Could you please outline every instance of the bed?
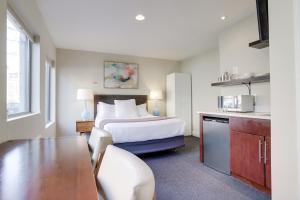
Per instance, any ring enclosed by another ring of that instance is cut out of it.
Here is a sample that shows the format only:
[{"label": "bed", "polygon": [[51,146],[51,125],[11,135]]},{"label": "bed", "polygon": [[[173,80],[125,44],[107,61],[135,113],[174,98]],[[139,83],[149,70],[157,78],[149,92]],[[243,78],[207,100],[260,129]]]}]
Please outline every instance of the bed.
[{"label": "bed", "polygon": [[147,95],[94,95],[94,100],[95,126],[98,128],[104,129],[112,134],[113,140],[114,145],[124,149],[133,153],[137,155],[168,150],[178,148],[184,146],[184,123],[179,119],[175,118],[155,117],[150,115],[145,117],[140,117],[137,119],[97,119],[97,109],[98,102],[102,102],[108,104],[114,104],[114,100],[124,100],[135,99],[137,105],[147,104],[148,100]]}]

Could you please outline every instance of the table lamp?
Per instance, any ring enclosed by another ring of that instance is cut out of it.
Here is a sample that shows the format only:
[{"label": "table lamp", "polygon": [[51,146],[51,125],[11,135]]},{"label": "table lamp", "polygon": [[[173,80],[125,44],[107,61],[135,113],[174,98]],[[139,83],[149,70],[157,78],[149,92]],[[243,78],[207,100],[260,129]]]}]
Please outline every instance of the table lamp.
[{"label": "table lamp", "polygon": [[158,101],[163,99],[163,94],[162,90],[151,90],[150,93],[150,99],[153,100],[154,100],[154,106],[153,115],[158,116],[160,116],[160,110],[158,106]]},{"label": "table lamp", "polygon": [[89,89],[78,89],[77,92],[77,100],[81,100],[85,102],[84,103],[85,108],[81,115],[82,120],[85,121],[89,120],[90,118],[90,113],[87,108],[87,101],[92,100],[93,100],[93,91]]}]

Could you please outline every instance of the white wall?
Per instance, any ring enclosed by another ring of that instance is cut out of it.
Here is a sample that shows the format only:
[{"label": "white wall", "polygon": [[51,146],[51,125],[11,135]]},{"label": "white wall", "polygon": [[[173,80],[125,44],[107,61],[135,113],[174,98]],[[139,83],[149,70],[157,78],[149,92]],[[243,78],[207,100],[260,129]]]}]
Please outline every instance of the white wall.
[{"label": "white wall", "polygon": [[[6,17],[6,1],[4,0],[0,0],[0,89],[0,127],[6,127],[6,117],[5,112],[6,114],[6,86],[6,72],[5,68],[6,64]],[[6,130],[7,129],[5,129],[0,132],[0,142],[6,141],[8,138],[8,134]]]},{"label": "white wall", "polygon": [[6,109],[6,10],[7,0],[0,0],[0,81],[1,79],[0,88],[0,125],[1,129],[0,142],[2,142],[11,139],[33,138],[39,136],[55,136],[55,123],[48,128],[45,128],[44,99],[44,80],[45,73],[44,68],[45,58],[47,57],[55,60],[56,55],[55,48],[40,15],[35,0],[29,0],[25,1],[11,0],[9,2],[19,16],[24,22],[31,32],[40,36],[41,41],[40,42],[40,69],[38,69],[41,77],[38,77],[38,83],[33,86],[39,89],[40,96],[36,96],[36,99],[40,99],[40,112],[32,116],[7,122]]},{"label": "white wall", "polygon": [[[259,50],[253,48],[249,48],[248,43],[258,39],[258,28],[256,15],[252,15],[235,24],[222,31],[219,36],[219,46],[214,50],[202,55],[187,59],[181,62],[181,72],[192,73],[193,117],[193,134],[197,136],[199,135],[199,117],[196,113],[196,111],[213,111],[217,110],[217,95],[229,95],[248,94],[248,90],[246,86],[215,87],[211,87],[210,84],[217,81],[218,76],[226,71],[232,73],[232,68],[237,66],[239,74],[250,72],[253,72],[257,74],[270,72],[269,65],[269,49],[267,48]],[[252,84],[252,94],[256,96],[256,105],[255,110],[258,112],[270,112],[270,84],[268,83]]]},{"label": "white wall", "polygon": [[219,57],[218,50],[216,49],[206,53],[202,55],[193,57],[182,61],[181,64],[181,72],[188,73],[192,75],[192,121],[192,125],[193,135],[199,137],[199,116],[195,111],[203,111],[216,110],[217,106],[217,96],[219,95],[220,89],[216,87],[211,87],[210,84],[214,82],[219,73]]},{"label": "white wall", "polygon": [[[294,11],[295,13],[294,17],[295,21],[294,26],[295,24],[295,55],[299,55],[300,53],[300,2],[296,0],[295,2],[294,0]],[[297,126],[297,130],[296,134],[297,140],[297,149],[296,153],[298,153],[297,156],[297,169],[296,169],[298,173],[298,181],[297,179],[298,189],[300,186],[300,154],[299,156],[300,148],[300,104],[298,103],[299,104],[296,103],[297,121],[296,120]],[[299,81],[300,79],[300,57],[296,56],[295,62],[296,68],[296,102],[298,102],[300,102],[300,85]],[[300,190],[295,190],[298,192],[297,197],[300,198]]]},{"label": "white wall", "polygon": [[299,180],[300,174],[299,170],[300,156],[299,146],[300,132],[299,128],[300,122],[300,112],[299,108],[300,96],[299,84],[300,86],[299,55],[300,55],[299,46],[300,33],[299,30],[300,26],[299,21],[299,2],[292,0],[274,0],[269,1],[270,35],[270,60],[271,82],[271,96],[272,102],[271,106],[272,118],[272,136],[271,140],[272,144],[271,150],[272,156],[272,200],[279,200],[285,199],[294,200],[300,200],[300,184]]},{"label": "white wall", "polygon": [[[75,121],[80,119],[80,115],[83,109],[83,102],[76,101],[76,92],[78,88],[90,88],[97,94],[139,94],[148,95],[151,89],[161,89],[165,91],[166,75],[173,72],[179,71],[179,63],[173,61],[145,58],[130,56],[109,54],[92,52],[57,49],[57,87],[58,91],[57,100],[57,119],[58,123],[57,130],[57,135],[70,135],[75,134]],[[105,60],[112,61],[128,62],[139,63],[139,89],[107,89],[103,88],[103,64]],[[161,106],[162,114],[165,114],[165,105],[164,101]],[[89,102],[89,110],[93,112],[93,103]]]},{"label": "white wall", "polygon": [[[249,48],[248,43],[258,40],[258,24],[256,14],[255,14],[231,26],[225,30],[220,33],[219,38],[220,67],[220,74],[226,71],[231,73],[233,67],[238,67],[238,74],[243,74],[249,72],[253,72],[257,74],[267,73],[270,72],[269,65],[269,48],[259,49]],[[256,99],[256,105],[255,110],[258,112],[270,112],[270,83],[262,83],[258,84],[252,84],[252,94],[257,96]],[[221,95],[229,95],[248,94],[248,90],[246,86],[237,86],[233,87],[227,87],[221,88]]]}]

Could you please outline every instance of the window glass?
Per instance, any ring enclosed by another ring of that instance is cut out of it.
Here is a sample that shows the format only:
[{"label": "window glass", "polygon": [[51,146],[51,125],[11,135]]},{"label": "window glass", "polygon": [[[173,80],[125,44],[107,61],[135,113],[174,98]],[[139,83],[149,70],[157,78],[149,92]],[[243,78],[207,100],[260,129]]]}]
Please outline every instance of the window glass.
[{"label": "window glass", "polygon": [[16,21],[8,12],[7,19],[7,112],[8,116],[18,115],[20,114],[29,113],[31,110],[30,94],[31,72],[31,51],[32,43]]},{"label": "window glass", "polygon": [[48,123],[52,122],[52,108],[53,104],[52,99],[53,99],[52,95],[53,87],[52,81],[53,77],[53,69],[50,63],[48,62],[46,62],[46,66],[45,73],[46,71],[45,78],[45,98],[45,111],[46,123]]}]

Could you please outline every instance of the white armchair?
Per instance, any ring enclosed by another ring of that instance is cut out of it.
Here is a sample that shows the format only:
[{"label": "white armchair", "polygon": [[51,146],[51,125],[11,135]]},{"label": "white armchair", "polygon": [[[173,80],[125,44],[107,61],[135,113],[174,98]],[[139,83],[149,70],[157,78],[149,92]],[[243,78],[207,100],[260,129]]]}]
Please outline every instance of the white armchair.
[{"label": "white armchair", "polygon": [[95,175],[98,173],[98,170],[105,151],[107,146],[111,144],[112,144],[112,138],[111,134],[103,130],[93,127],[88,143],[92,153],[91,157],[92,165],[94,169]]},{"label": "white armchair", "polygon": [[136,156],[129,152],[109,144],[106,150],[96,179],[100,194],[107,200],[151,200],[154,198],[155,184],[154,176],[152,171],[146,163]]}]

